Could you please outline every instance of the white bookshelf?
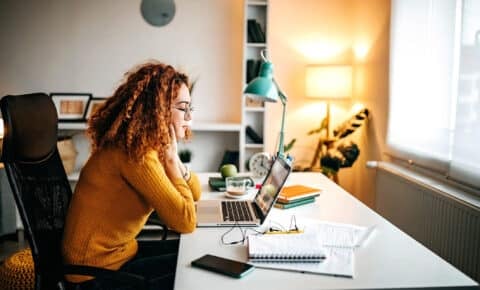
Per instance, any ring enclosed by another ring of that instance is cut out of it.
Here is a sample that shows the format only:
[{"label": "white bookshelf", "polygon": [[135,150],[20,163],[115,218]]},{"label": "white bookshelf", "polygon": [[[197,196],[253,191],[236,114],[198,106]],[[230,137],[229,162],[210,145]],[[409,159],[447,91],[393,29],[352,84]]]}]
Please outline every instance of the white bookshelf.
[{"label": "white bookshelf", "polygon": [[[247,61],[252,60],[257,61],[261,60],[260,52],[268,47],[268,40],[269,34],[268,27],[268,20],[269,0],[244,0],[244,14],[243,55],[242,88],[245,88],[247,81]],[[240,133],[239,155],[240,171],[243,172],[247,170],[246,165],[251,156],[255,153],[265,151],[265,116],[265,108],[264,104],[253,106],[249,106],[247,99],[242,93],[242,129]],[[258,22],[265,35],[265,42],[253,42],[249,40],[248,23],[248,19],[253,19]],[[248,137],[246,133],[247,126],[250,126],[257,134],[263,138],[263,143],[259,144],[253,143]]]}]

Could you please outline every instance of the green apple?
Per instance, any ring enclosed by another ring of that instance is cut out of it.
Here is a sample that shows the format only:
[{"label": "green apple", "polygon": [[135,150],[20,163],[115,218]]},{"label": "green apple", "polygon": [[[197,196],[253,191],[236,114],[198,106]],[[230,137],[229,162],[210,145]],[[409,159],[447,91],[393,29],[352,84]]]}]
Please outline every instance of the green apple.
[{"label": "green apple", "polygon": [[233,164],[225,164],[220,168],[220,172],[223,178],[236,176],[238,172],[237,169],[237,167]]}]

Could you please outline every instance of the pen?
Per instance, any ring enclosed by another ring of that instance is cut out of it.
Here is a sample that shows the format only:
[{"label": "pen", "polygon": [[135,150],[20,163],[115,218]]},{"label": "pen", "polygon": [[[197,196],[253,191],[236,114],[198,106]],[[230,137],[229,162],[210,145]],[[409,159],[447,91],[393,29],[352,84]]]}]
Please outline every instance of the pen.
[{"label": "pen", "polygon": [[264,233],[265,234],[299,234],[305,232],[302,230],[290,230],[286,231],[276,230],[269,230]]}]

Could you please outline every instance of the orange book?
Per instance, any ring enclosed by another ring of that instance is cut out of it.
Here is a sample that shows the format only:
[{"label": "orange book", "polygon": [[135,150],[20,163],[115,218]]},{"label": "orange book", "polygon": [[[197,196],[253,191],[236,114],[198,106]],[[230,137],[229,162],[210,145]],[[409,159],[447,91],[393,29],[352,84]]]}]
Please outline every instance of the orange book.
[{"label": "orange book", "polygon": [[290,186],[285,186],[280,193],[278,199],[278,201],[285,203],[286,203],[301,199],[308,197],[318,196],[320,194],[321,190],[321,189],[311,187],[302,185],[292,185]]}]

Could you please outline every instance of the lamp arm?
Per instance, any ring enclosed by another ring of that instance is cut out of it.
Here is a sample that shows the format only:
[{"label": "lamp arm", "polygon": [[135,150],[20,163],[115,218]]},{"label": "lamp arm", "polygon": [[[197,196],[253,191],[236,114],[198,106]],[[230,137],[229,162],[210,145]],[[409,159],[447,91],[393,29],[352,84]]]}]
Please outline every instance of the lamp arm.
[{"label": "lamp arm", "polygon": [[278,91],[279,97],[282,103],[282,113],[281,126],[279,140],[278,157],[282,159],[285,159],[284,148],[284,127],[285,123],[286,109],[287,97],[280,88],[278,84],[275,80],[276,79],[272,79]]},{"label": "lamp arm", "polygon": [[283,92],[278,84],[274,78],[272,78],[272,80],[276,87],[278,91],[279,97],[283,105],[286,105],[286,103],[288,99],[287,95],[283,93]]}]

